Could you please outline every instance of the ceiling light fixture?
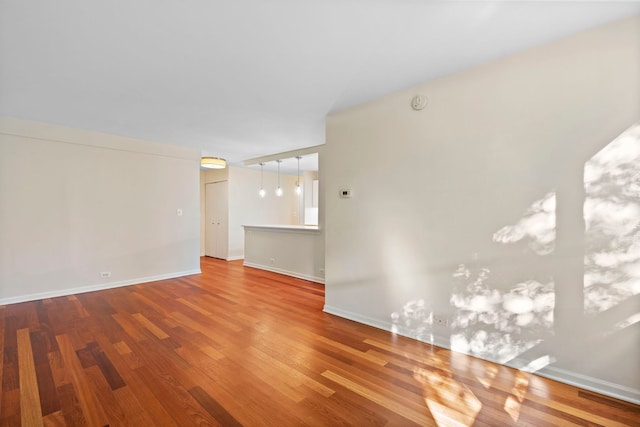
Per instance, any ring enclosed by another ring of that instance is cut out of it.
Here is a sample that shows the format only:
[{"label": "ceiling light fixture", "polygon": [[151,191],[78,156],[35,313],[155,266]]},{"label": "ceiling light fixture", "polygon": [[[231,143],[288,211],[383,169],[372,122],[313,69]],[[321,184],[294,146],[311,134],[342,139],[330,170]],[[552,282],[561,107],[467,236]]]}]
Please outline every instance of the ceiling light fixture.
[{"label": "ceiling light fixture", "polygon": [[281,164],[282,160],[276,160],[276,161],[278,164],[278,183],[277,187],[275,191],[276,196],[280,197],[283,195],[283,191],[280,185],[280,162]]},{"label": "ceiling light fixture", "polygon": [[296,194],[299,195],[302,193],[302,189],[300,185],[300,162],[301,156],[296,156],[297,162],[297,179],[295,191]]},{"label": "ceiling light fixture", "polygon": [[201,160],[201,167],[207,169],[223,169],[226,167],[227,163],[225,159],[217,157],[202,157]]},{"label": "ceiling light fixture", "polygon": [[263,171],[264,163],[260,163],[261,171],[261,184],[259,192],[260,197],[263,198],[266,196],[266,191],[264,190],[263,183]]}]

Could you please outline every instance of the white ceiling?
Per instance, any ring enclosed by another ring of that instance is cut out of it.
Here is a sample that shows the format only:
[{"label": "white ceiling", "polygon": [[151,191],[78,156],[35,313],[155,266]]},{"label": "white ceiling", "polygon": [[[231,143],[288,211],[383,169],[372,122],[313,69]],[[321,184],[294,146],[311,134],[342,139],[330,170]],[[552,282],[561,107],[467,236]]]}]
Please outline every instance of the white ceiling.
[{"label": "white ceiling", "polygon": [[324,143],[324,119],[327,114],[420,83],[640,12],[640,2],[540,1],[321,0],[57,0],[0,0],[0,114],[9,116],[200,148],[204,155],[221,156],[238,165],[243,160]]}]

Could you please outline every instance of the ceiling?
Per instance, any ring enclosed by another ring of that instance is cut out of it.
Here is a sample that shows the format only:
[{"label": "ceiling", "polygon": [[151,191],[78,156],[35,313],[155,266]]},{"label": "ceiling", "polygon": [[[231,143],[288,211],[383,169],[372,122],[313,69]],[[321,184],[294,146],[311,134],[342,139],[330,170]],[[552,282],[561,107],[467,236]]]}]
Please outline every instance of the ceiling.
[{"label": "ceiling", "polygon": [[2,115],[199,148],[206,155],[226,157],[233,165],[244,160],[324,143],[324,119],[327,114],[427,81],[640,12],[640,2],[546,1],[315,0],[88,0],[26,1],[0,0],[0,111]]}]

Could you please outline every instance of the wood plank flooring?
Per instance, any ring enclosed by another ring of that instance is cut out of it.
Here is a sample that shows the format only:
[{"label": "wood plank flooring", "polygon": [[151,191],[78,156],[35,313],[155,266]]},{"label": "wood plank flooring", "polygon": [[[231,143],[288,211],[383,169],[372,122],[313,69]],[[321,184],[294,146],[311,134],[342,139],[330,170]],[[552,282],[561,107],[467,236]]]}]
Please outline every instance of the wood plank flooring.
[{"label": "wood plank flooring", "polygon": [[201,275],[0,307],[0,426],[192,426],[201,425],[224,426],[387,426],[563,426],[640,426],[640,407],[422,343],[322,313],[324,290],[321,285],[242,266],[241,262],[227,262],[203,257]]}]

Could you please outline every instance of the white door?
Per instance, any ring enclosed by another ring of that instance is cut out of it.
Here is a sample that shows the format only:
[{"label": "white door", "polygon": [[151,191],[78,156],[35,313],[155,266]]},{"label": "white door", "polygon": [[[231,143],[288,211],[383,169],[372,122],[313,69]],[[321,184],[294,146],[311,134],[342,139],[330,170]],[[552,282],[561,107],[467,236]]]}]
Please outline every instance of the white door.
[{"label": "white door", "polygon": [[227,259],[228,253],[228,184],[226,180],[222,182],[210,183],[205,185],[205,216],[206,220],[205,229],[205,255],[217,258]]}]

